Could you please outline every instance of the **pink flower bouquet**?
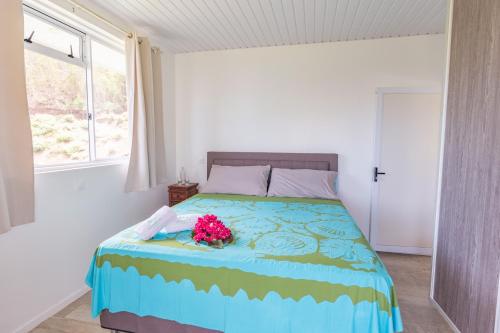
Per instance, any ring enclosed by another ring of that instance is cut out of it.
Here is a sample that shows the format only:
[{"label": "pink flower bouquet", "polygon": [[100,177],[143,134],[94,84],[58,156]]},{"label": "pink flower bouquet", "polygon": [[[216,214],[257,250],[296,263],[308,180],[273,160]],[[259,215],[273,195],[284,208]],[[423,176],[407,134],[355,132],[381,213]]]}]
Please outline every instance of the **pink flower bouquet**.
[{"label": "pink flower bouquet", "polygon": [[231,230],[225,226],[223,222],[219,220],[217,216],[208,214],[204,216],[199,218],[192,232],[192,238],[196,243],[205,242],[210,246],[218,248],[222,248],[225,244],[233,242],[233,236]]}]

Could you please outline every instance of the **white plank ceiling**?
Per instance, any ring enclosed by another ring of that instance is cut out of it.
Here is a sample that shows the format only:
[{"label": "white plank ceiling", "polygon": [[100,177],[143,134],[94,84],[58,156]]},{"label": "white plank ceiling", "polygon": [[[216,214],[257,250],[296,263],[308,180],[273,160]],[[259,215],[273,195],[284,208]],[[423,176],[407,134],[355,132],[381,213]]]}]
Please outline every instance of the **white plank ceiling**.
[{"label": "white plank ceiling", "polygon": [[444,33],[447,5],[445,0],[112,0],[87,0],[95,8],[113,15],[128,23],[138,31],[160,39],[166,48],[175,53],[271,46],[328,42],[430,34]]}]

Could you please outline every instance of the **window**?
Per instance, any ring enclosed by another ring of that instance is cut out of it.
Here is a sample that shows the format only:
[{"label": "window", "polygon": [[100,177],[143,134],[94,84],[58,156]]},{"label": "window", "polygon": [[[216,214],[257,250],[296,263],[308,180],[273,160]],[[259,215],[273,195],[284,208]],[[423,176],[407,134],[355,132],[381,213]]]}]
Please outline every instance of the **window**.
[{"label": "window", "polygon": [[89,160],[89,125],[86,98],[86,82],[85,69],[81,67],[61,61],[33,51],[25,50],[25,57],[28,101],[32,130],[35,164],[40,165],[60,164],[70,162],[81,162]]},{"label": "window", "polygon": [[49,166],[114,159],[127,156],[129,151],[129,135],[125,83],[125,59],[122,45],[118,45],[113,41],[98,39],[29,7],[25,6],[25,59],[28,102],[32,131],[35,166]]},{"label": "window", "polygon": [[[81,50],[82,38],[77,34],[75,34],[61,28],[50,22],[32,14],[27,13],[24,17],[24,28],[27,42],[35,43],[50,48],[68,55],[72,53],[74,57],[81,59]],[[30,13],[35,13],[34,11]]]},{"label": "window", "polygon": [[128,115],[126,101],[125,80],[126,78],[124,57],[119,52],[96,41],[92,41],[92,66],[94,93],[95,135],[96,155],[98,159],[114,157],[122,157],[128,154],[129,146],[128,139],[129,135],[128,126]]}]

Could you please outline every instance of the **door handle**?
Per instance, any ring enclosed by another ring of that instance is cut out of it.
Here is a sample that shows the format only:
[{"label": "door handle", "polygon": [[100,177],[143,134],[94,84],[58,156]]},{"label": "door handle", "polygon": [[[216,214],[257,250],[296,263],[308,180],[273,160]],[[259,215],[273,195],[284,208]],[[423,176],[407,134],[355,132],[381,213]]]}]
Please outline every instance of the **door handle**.
[{"label": "door handle", "polygon": [[381,175],[386,175],[386,173],[384,172],[379,172],[379,171],[378,167],[374,167],[374,175],[373,180],[374,182],[378,182],[378,176]]}]

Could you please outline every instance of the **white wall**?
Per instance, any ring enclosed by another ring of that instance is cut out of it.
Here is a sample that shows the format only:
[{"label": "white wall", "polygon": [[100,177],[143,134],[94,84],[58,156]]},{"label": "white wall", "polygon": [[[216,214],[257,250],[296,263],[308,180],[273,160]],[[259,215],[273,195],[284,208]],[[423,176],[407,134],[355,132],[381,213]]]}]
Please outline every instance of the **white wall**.
[{"label": "white wall", "polygon": [[375,88],[391,86],[441,86],[445,54],[445,39],[443,35],[425,36],[333,43],[193,53],[177,55],[175,60],[176,80],[176,109],[177,167],[185,166],[190,178],[203,182],[206,178],[206,152],[210,150],[229,151],[319,152],[340,153],[340,196],[364,232],[368,232],[376,103]]},{"label": "white wall", "polygon": [[76,170],[42,174],[36,175],[36,222],[15,228],[10,232],[0,235],[0,332],[12,332],[42,315],[48,310],[81,291],[84,286],[84,279],[92,256],[98,244],[104,239],[144,218],[166,202],[166,192],[164,188],[144,193],[125,194],[123,191],[127,165],[114,165]]},{"label": "white wall", "polygon": [[[175,56],[162,48],[161,49],[162,54],[163,90],[163,95],[164,117],[166,154],[167,160],[167,178],[171,184],[172,183],[176,182],[176,124],[175,101]],[[153,44],[157,46],[161,44]]]},{"label": "white wall", "polygon": [[[125,163],[120,165],[113,165],[41,174],[35,176],[36,214],[36,222],[15,228],[8,233],[0,235],[0,332],[4,333],[25,331],[42,321],[86,290],[84,280],[92,255],[100,242],[127,227],[134,224],[148,216],[161,206],[167,204],[167,191],[165,185],[148,192],[134,193],[127,194],[123,192],[127,168]],[[175,181],[175,156],[174,67],[174,57],[166,52],[162,53],[162,63],[164,75],[164,96],[168,182]]]}]

